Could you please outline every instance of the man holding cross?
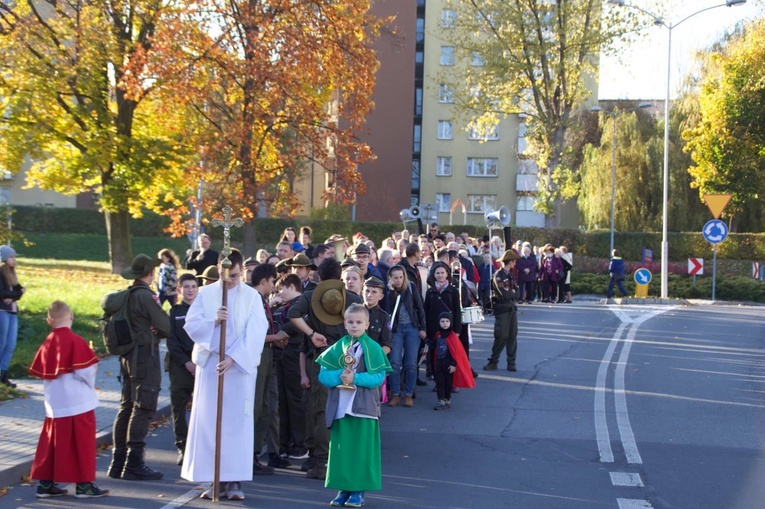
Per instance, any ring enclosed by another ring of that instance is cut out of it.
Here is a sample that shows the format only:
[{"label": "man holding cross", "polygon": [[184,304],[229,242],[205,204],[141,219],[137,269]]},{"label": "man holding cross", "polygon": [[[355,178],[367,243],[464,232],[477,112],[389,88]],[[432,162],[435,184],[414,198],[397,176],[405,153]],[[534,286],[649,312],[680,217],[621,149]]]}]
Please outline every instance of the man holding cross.
[{"label": "man holding cross", "polygon": [[[268,325],[260,295],[242,281],[243,259],[239,251],[233,250],[228,256],[232,266],[228,270],[229,278],[200,288],[197,298],[188,310],[185,329],[195,343],[191,360],[197,365],[190,423],[181,477],[194,482],[209,482],[214,480],[215,435],[217,426],[221,425],[220,468],[221,492],[230,500],[244,500],[240,482],[252,479],[254,442],[253,438],[254,420],[253,412],[257,373]],[[225,379],[223,394],[221,422],[217,424],[216,413],[218,381],[221,372]],[[222,323],[225,323],[225,360],[218,362]],[[223,284],[227,285],[228,306],[222,306]],[[213,487],[202,494],[202,498],[213,498]],[[226,254],[222,253],[219,262],[219,272],[223,274],[221,263]]]}]

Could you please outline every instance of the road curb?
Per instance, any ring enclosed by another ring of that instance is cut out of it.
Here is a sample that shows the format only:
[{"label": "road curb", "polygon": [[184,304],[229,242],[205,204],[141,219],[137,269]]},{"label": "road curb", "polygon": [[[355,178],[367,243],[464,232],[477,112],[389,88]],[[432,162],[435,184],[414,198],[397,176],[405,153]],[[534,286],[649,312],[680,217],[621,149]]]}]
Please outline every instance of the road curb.
[{"label": "road curb", "polygon": [[[5,487],[13,485],[23,481],[23,477],[29,475],[34,458],[32,457],[17,464],[0,471],[0,487]],[[108,428],[96,434],[96,444],[99,446],[104,443],[111,444],[112,440],[112,424]],[[167,404],[156,411],[154,419],[171,416],[171,405]]]}]

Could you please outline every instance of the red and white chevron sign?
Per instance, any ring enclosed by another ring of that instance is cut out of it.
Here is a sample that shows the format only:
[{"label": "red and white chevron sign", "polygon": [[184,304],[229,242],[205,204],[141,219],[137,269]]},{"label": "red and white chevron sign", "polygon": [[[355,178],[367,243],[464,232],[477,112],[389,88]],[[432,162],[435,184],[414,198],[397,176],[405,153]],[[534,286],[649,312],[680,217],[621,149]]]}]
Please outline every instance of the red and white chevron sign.
[{"label": "red and white chevron sign", "polygon": [[688,275],[703,275],[704,262],[702,258],[688,258]]},{"label": "red and white chevron sign", "polygon": [[752,274],[754,279],[759,279],[760,277],[760,266],[759,262],[753,262],[752,269]]}]

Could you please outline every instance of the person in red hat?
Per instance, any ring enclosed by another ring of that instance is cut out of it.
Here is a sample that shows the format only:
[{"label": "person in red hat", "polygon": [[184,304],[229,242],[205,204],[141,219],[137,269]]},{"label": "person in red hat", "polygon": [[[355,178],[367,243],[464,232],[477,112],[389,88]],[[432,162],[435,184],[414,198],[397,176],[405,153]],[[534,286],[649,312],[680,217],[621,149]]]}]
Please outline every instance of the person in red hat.
[{"label": "person in red hat", "polygon": [[44,498],[67,495],[68,491],[59,487],[56,483],[76,483],[75,496],[81,499],[107,496],[110,491],[100,489],[94,482],[96,475],[95,441],[96,429],[95,409],[98,405],[98,397],[95,388],[95,381],[98,359],[85,340],[72,331],[73,315],[68,305],[57,299],[48,307],[47,322],[53,329],[38,350],[29,369],[31,375],[43,379],[46,416],[40,436],[30,476],[39,481],[36,493],[37,498]]}]

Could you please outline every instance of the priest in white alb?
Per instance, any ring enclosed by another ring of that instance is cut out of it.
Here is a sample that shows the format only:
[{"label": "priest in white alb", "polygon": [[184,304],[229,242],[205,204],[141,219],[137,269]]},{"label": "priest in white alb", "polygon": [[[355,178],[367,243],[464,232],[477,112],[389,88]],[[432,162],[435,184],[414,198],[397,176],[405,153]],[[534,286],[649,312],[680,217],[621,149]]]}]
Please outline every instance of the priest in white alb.
[{"label": "priest in white alb", "polygon": [[[235,250],[230,255],[229,281],[220,281],[201,288],[186,317],[185,329],[195,343],[191,360],[197,365],[190,423],[181,477],[193,482],[213,482],[214,469],[218,372],[224,373],[220,469],[221,495],[226,494],[229,500],[243,500],[244,496],[241,487],[241,481],[251,481],[253,476],[254,420],[253,414],[256,377],[268,325],[260,295],[243,281],[243,260],[240,252]],[[221,321],[225,319],[226,333],[225,361],[219,362]],[[223,283],[228,285],[228,307],[221,307]],[[212,499],[212,488],[202,493],[202,498]]]}]

